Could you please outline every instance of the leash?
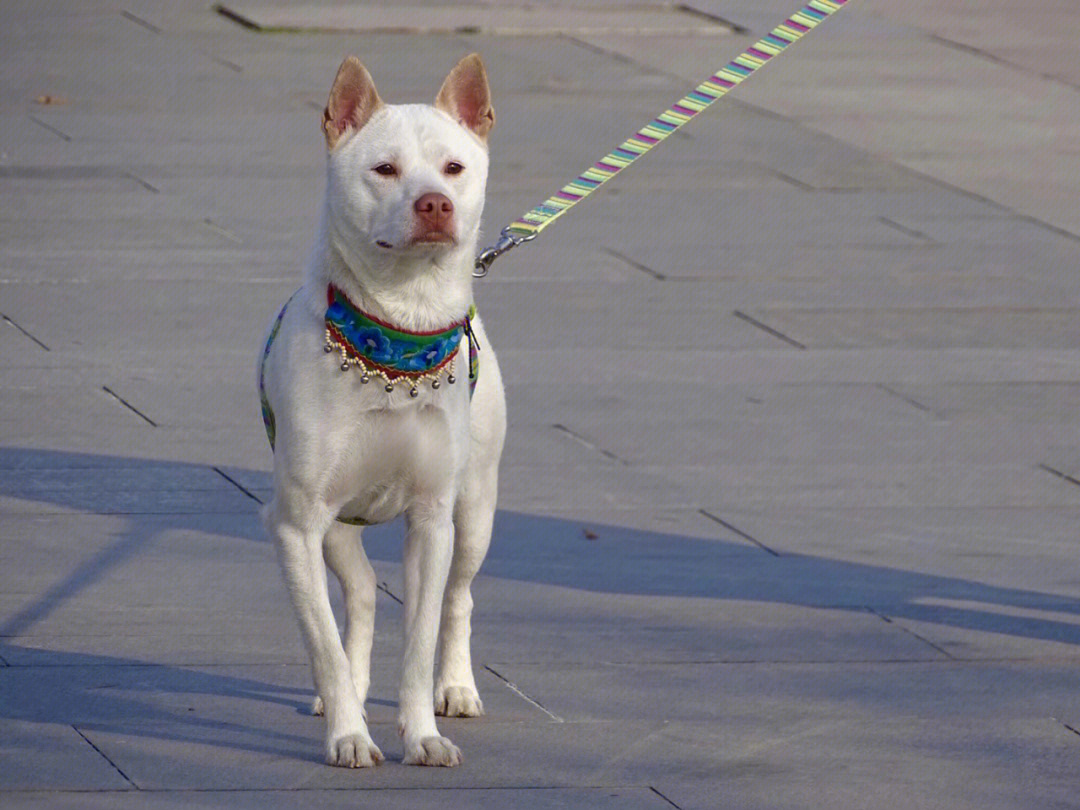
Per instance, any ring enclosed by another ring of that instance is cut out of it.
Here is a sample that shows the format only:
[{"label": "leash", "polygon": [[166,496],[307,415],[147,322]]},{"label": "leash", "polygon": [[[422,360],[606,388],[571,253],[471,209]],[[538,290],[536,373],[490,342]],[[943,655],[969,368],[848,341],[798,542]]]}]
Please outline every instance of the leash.
[{"label": "leash", "polygon": [[495,259],[518,245],[533,239],[544,229],[572,207],[714,103],[778,54],[797,41],[845,4],[849,0],[811,0],[808,4],[747,49],[570,183],[503,229],[496,244],[483,250],[477,257],[473,274],[477,279],[486,276]]}]

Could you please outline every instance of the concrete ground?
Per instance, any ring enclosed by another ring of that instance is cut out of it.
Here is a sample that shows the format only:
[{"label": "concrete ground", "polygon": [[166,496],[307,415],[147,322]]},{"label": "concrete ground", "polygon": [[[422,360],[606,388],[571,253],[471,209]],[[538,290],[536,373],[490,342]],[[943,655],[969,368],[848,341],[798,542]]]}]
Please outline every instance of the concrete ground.
[{"label": "concrete ground", "polygon": [[569,8],[563,32],[533,36],[475,33],[255,32],[217,13],[203,0],[10,0],[0,35],[0,807],[11,808],[291,807],[468,808],[1063,808],[1080,806],[1080,25],[1072,0],[963,4],[921,0],[852,0],[849,7],[529,245],[500,260],[475,292],[507,379],[511,422],[494,546],[476,588],[475,659],[487,717],[442,722],[467,759],[457,770],[403,768],[393,723],[400,644],[400,525],[367,532],[381,584],[370,719],[389,762],[366,773],[324,767],[306,660],[270,545],[256,521],[271,467],[253,388],[254,362],[267,321],[297,284],[321,196],[323,153],[318,116],[340,58],[360,54],[388,101],[427,101],[461,54],[484,53],[498,110],[486,227],[489,236],[567,181],[797,7],[787,0],[695,0],[691,5],[737,26],[727,35],[699,16],[695,33],[586,28]]}]

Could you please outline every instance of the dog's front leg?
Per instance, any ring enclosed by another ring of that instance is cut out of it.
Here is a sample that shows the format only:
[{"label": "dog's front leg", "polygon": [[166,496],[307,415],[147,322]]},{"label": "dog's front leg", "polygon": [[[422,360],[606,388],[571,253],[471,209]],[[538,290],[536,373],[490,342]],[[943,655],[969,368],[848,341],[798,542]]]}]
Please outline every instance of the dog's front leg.
[{"label": "dog's front leg", "polygon": [[435,648],[443,596],[453,550],[452,503],[440,500],[437,504],[414,506],[408,513],[408,530],[404,551],[405,601],[405,650],[400,689],[399,712],[399,730],[404,740],[404,764],[455,766],[462,761],[461,752],[450,740],[440,735],[436,726],[433,701]]},{"label": "dog's front leg", "polygon": [[490,544],[497,492],[497,468],[491,466],[471,473],[456,506],[454,522],[455,532],[453,558],[445,591],[439,639],[439,674],[436,684],[436,713],[450,717],[476,717],[484,713],[472,670],[470,646],[472,608],[471,585],[484,559]]},{"label": "dog's front leg", "polygon": [[270,511],[268,527],[277,542],[286,581],[311,660],[316,689],[323,702],[326,724],[325,760],[328,764],[345,767],[369,767],[382,761],[384,757],[370,737],[329,600],[323,545],[325,533],[334,517],[324,510],[283,506],[277,499]]}]

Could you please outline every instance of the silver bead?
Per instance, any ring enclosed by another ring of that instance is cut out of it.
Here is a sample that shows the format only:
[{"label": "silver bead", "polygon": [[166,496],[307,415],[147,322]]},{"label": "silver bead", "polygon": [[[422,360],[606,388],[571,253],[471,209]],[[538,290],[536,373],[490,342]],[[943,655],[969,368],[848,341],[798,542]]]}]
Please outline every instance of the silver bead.
[{"label": "silver bead", "polygon": [[361,375],[360,380],[361,384],[367,384],[370,380],[369,376],[366,372]]},{"label": "silver bead", "polygon": [[389,393],[393,392],[394,388],[394,387],[393,383],[387,383],[385,387],[385,392]]},{"label": "silver bead", "polygon": [[328,342],[324,345],[324,350],[327,354],[332,352],[334,348],[332,344]]},{"label": "silver bead", "polygon": [[349,370],[350,366],[349,362],[347,360],[343,360],[340,366],[341,371],[345,372]]},{"label": "silver bead", "polygon": [[449,374],[447,377],[447,381],[449,384],[453,384],[456,382],[456,378],[454,374]]},{"label": "silver bead", "polygon": [[432,388],[437,390],[438,389],[439,389],[441,383],[438,379],[434,379],[431,384]]},{"label": "silver bead", "polygon": [[410,391],[410,397],[415,398],[418,396],[418,390],[416,387],[412,387]]}]

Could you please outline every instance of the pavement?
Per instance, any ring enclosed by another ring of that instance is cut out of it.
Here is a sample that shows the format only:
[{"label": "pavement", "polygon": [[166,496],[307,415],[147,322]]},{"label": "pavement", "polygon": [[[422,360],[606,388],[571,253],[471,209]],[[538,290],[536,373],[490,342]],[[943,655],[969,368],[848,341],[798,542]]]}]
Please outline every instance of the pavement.
[{"label": "pavement", "polygon": [[[319,113],[340,58],[358,53],[388,101],[428,101],[459,56],[478,49],[487,61],[498,114],[485,230],[488,237],[562,185],[796,8],[785,0],[693,0],[700,31],[594,26],[596,9],[635,13],[619,0],[563,8],[565,27],[532,36],[476,31],[252,30],[195,0],[10,0],[0,38],[0,807],[11,808],[303,807],[442,808],[1080,808],[1080,237],[1080,21],[1070,0],[967,4],[917,0],[857,0],[529,245],[499,260],[475,293],[507,380],[510,422],[493,548],[476,585],[475,658],[486,718],[441,723],[466,756],[457,770],[403,768],[394,722],[401,619],[400,525],[370,529],[365,542],[381,579],[370,718],[388,763],[361,773],[323,766],[305,654],[257,507],[267,496],[270,464],[252,379],[265,325],[298,282],[324,182]],[[294,6],[314,22],[340,13],[340,3]],[[377,27],[385,8],[373,5],[359,26]]]}]

